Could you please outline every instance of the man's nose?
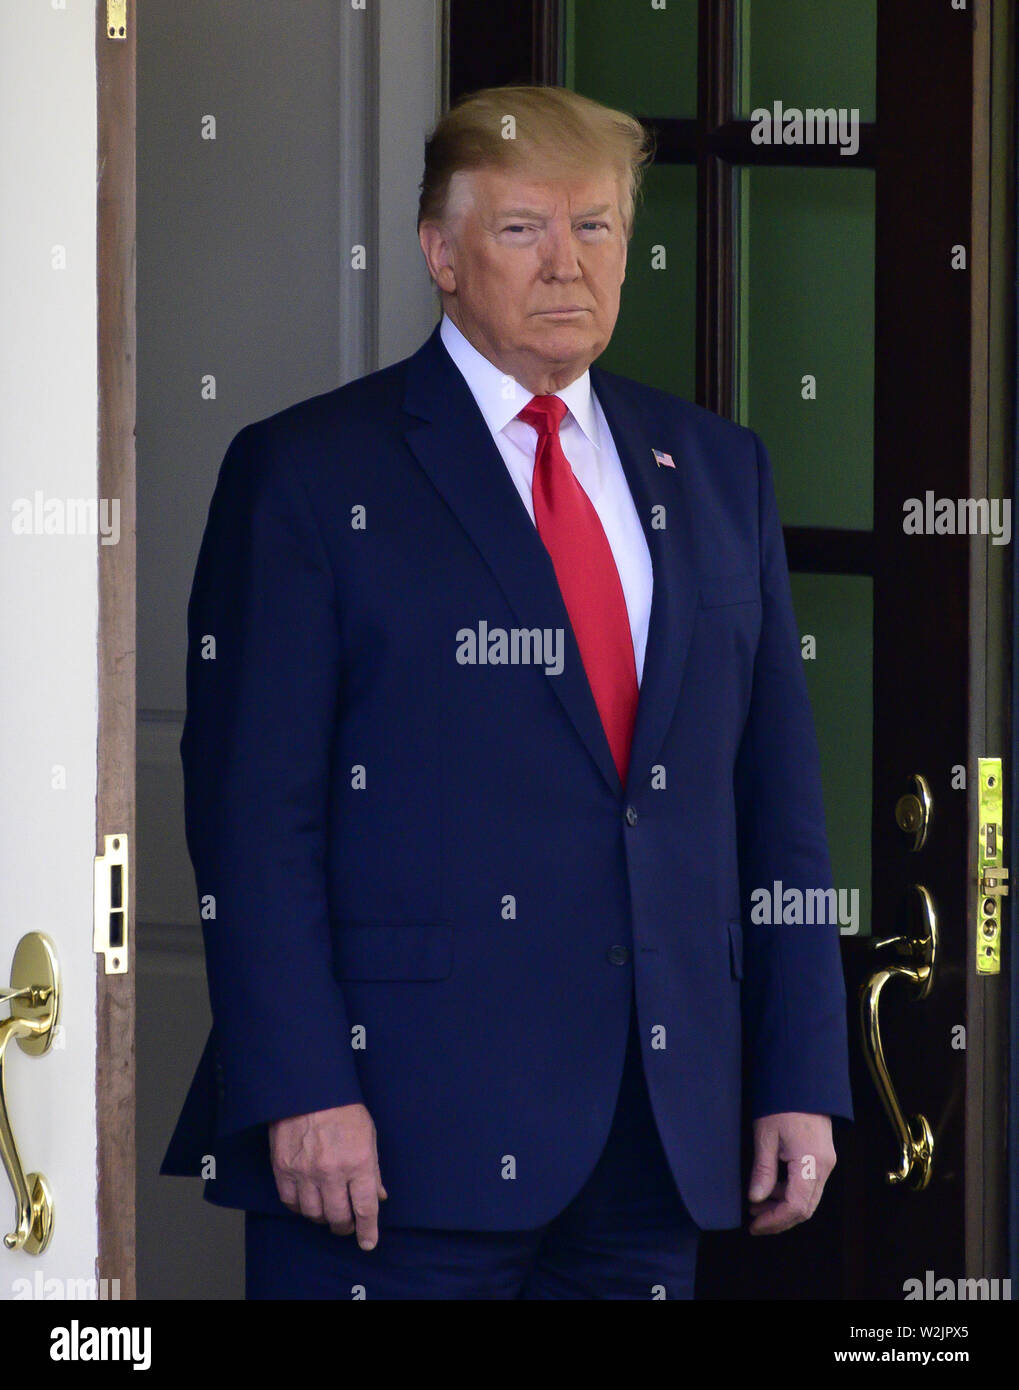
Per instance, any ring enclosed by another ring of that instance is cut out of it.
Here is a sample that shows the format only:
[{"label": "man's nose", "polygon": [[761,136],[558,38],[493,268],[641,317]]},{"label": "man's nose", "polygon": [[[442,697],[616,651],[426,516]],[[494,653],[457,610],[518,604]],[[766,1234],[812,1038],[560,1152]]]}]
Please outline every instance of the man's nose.
[{"label": "man's nose", "polygon": [[571,227],[567,226],[562,228],[554,227],[550,229],[545,240],[542,270],[546,277],[562,280],[572,280],[580,277],[581,273],[576,246]]}]

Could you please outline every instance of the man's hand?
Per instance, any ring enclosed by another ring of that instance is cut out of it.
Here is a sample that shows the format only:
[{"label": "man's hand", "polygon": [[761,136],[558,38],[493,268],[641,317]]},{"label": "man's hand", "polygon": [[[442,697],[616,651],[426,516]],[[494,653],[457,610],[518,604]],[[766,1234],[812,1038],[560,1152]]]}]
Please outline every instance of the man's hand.
[{"label": "man's hand", "polygon": [[271,1160],[280,1199],[291,1211],[328,1225],[336,1235],[349,1235],[356,1230],[359,1246],[368,1251],[377,1245],[379,1201],[387,1198],[379,1170],[374,1123],[365,1105],[357,1103],[270,1122],[269,1127]]},{"label": "man's hand", "polygon": [[[781,1233],[812,1216],[820,1200],[826,1181],[836,1163],[829,1116],[791,1112],[784,1112],[755,1119],[753,1123],[755,1157],[748,1192],[751,1213],[755,1218],[748,1229],[755,1235]],[[787,1165],[784,1180],[780,1180],[779,1160]]]}]

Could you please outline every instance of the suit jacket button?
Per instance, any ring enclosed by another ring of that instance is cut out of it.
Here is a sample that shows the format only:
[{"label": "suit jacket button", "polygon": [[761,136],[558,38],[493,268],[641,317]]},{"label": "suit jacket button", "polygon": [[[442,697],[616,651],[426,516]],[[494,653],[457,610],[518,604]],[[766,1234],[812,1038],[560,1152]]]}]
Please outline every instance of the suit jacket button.
[{"label": "suit jacket button", "polygon": [[621,945],[614,945],[609,948],[607,955],[608,960],[612,965],[621,966],[627,963],[630,957],[629,949]]},{"label": "suit jacket button", "polygon": [[625,814],[625,820],[627,825],[632,827],[636,825],[638,821],[638,814],[635,808],[631,805],[626,807]]}]

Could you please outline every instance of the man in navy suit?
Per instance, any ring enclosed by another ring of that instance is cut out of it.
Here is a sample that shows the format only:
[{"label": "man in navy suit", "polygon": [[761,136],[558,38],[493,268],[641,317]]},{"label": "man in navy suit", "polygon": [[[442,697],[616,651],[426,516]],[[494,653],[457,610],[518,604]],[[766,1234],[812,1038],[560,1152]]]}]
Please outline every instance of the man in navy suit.
[{"label": "man in navy suit", "polygon": [[248,1298],[691,1298],[698,1234],[740,1224],[740,1100],[752,1119],[751,1232],[777,1233],[811,1216],[834,1162],[830,1115],[852,1116],[837,922],[760,921],[755,889],[823,902],[831,886],[817,754],[768,456],[757,435],[678,398],[594,367],[615,327],[647,135],[632,118],[557,88],[504,88],[476,94],[444,116],[427,144],[418,237],[444,309],[441,323],[413,357],[243,428],[229,446],[213,497],[189,606],[188,709],[182,742],[188,839],[202,910],[213,1027],[162,1171],[205,1174],[208,1200],[246,1209]]}]

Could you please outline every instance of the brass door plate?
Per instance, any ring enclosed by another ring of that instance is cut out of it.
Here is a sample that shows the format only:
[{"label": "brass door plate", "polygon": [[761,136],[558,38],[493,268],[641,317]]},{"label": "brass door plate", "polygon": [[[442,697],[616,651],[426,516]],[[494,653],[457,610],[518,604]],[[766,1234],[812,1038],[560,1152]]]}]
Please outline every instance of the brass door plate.
[{"label": "brass door plate", "polygon": [[107,0],[106,7],[106,30],[108,38],[118,40],[126,39],[127,29],[127,0]]},{"label": "brass door plate", "polygon": [[977,855],[976,960],[977,974],[995,975],[1000,974],[1002,898],[1008,895],[1008,870],[1004,865],[1002,826],[1003,807],[1002,762],[1001,758],[980,758],[978,762],[979,772],[979,825]]},{"label": "brass door plate", "polygon": [[28,1056],[40,1056],[50,1048],[58,1025],[61,1000],[60,971],[54,942],[44,932],[32,931],[21,938],[14,953],[9,988],[0,989],[0,998],[10,1007],[9,1015],[0,1019],[0,1159],[14,1193],[16,1208],[16,1228],[3,1236],[3,1248],[38,1256],[47,1248],[53,1232],[53,1196],[44,1176],[38,1172],[25,1172],[14,1133],[6,1095],[6,1069],[8,1045],[14,1039]]},{"label": "brass door plate", "polygon": [[104,956],[106,974],[127,973],[130,960],[128,887],[129,877],[128,838],[125,833],[105,836],[105,853],[94,860],[94,928],[93,949]]},{"label": "brass door plate", "polygon": [[12,960],[9,990],[0,991],[10,1001],[10,1017],[23,1021],[29,1027],[14,1034],[20,1047],[27,1055],[41,1056],[51,1047],[59,1021],[61,994],[59,967],[54,943],[46,933],[28,932],[19,942]]}]

